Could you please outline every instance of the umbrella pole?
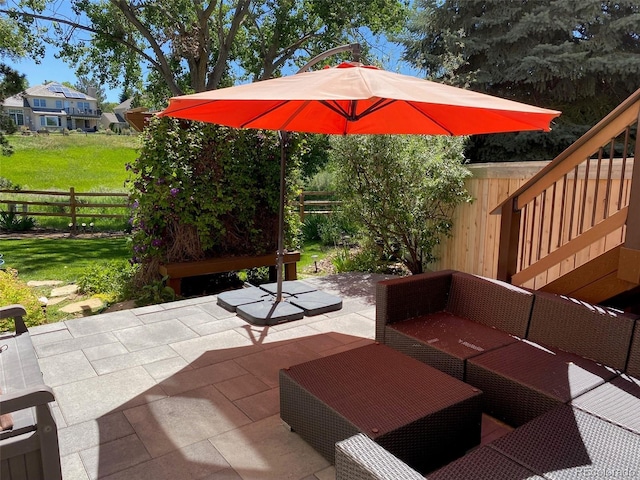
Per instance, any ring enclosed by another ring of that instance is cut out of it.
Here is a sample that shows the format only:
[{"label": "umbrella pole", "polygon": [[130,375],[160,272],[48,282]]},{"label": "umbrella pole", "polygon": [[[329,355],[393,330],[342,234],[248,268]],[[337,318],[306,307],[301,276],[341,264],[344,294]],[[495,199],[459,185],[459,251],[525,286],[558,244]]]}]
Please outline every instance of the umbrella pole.
[{"label": "umbrella pole", "polygon": [[282,301],[283,266],[284,250],[284,226],[285,206],[286,184],[285,176],[286,170],[286,145],[289,137],[285,131],[279,131],[281,156],[280,173],[280,192],[279,205],[278,228],[277,273],[277,290],[275,302],[278,303]]}]

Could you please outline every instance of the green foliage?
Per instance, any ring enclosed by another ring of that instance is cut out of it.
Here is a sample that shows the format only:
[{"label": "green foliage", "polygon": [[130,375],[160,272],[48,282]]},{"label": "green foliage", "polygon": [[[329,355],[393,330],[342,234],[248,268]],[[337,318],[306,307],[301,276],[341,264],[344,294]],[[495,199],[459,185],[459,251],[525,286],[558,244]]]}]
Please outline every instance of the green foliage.
[{"label": "green foliage", "polygon": [[443,137],[371,135],[338,137],[332,138],[332,166],[336,173],[337,190],[342,201],[344,211],[360,229],[368,245],[379,244],[383,254],[389,258],[397,255],[412,273],[422,272],[427,265],[435,259],[434,248],[451,232],[453,208],[460,203],[471,200],[464,186],[464,179],[470,174],[463,165],[462,149],[463,137]]},{"label": "green foliage", "polygon": [[136,297],[136,304],[139,306],[144,306],[169,302],[175,300],[175,293],[173,289],[165,284],[169,278],[165,276],[161,280],[151,281],[141,287],[140,292]]},{"label": "green foliage", "polygon": [[[153,120],[143,135],[143,146],[139,158],[128,166],[133,175],[131,186],[134,261],[143,265],[142,277],[153,274],[158,262],[175,262],[200,259],[206,257],[261,254],[275,251],[277,247],[277,226],[279,190],[280,146],[276,133],[251,130],[235,130],[211,124],[183,122],[167,117]],[[298,189],[298,168],[301,150],[294,136],[287,149],[287,197],[291,198]],[[298,221],[296,214],[288,213],[286,225],[288,245],[294,244],[295,230]]]},{"label": "green foliage", "polygon": [[[21,304],[27,312],[24,323],[29,327],[46,323],[45,316],[41,305],[38,299],[32,291],[26,284],[19,280],[15,271],[10,271],[0,270],[0,306],[5,306],[15,304]],[[0,332],[14,330],[15,326],[13,320],[4,319],[0,321]]]},{"label": "green foliage", "polygon": [[340,244],[345,236],[355,236],[358,232],[358,226],[346,216],[338,213],[328,215],[318,214],[310,214],[305,216],[305,220],[302,225],[302,236],[305,242],[314,241],[319,240],[325,246],[334,246]]},{"label": "green foliage", "polygon": [[640,22],[640,3],[632,0],[605,2],[598,0],[548,0],[533,2],[434,0],[417,0],[417,13],[410,19],[409,32],[404,39],[406,58],[433,78],[502,97],[563,111],[551,134],[540,133],[510,134],[473,137],[466,155],[474,161],[490,161],[552,159],[637,89],[640,72],[640,38],[637,33]]},{"label": "green foliage", "polygon": [[113,303],[127,299],[133,296],[132,282],[135,274],[136,267],[132,266],[127,260],[117,260],[97,262],[90,265],[85,269],[76,282],[79,288],[80,292],[88,294],[100,294],[109,303]]},{"label": "green foliage", "polygon": [[[24,12],[18,17],[22,27],[38,33],[39,39],[32,38],[34,45],[50,44],[60,46],[59,56],[78,68],[76,74],[84,77],[95,73],[100,85],[106,83],[113,87],[123,83],[127,86],[127,97],[141,88],[144,79],[151,101],[159,103],[171,95],[213,89],[232,84],[236,77],[262,79],[280,75],[283,69],[295,70],[312,57],[335,46],[350,43],[364,35],[398,31],[404,22],[406,11],[405,2],[400,0],[352,0],[344,3],[324,0],[222,0],[206,6],[199,2],[172,0],[145,2],[74,0],[73,7],[82,20],[70,21],[53,13],[54,21],[47,13],[58,11],[55,0],[20,2]],[[147,78],[143,79],[143,64],[149,67]],[[87,31],[91,32],[91,42],[85,42]]]},{"label": "green foliage", "polygon": [[21,232],[28,231],[34,228],[36,224],[35,218],[20,215],[13,211],[8,212],[0,212],[0,230],[12,232]]},{"label": "green foliage", "polygon": [[128,260],[131,256],[126,237],[91,238],[87,239],[74,237],[58,238],[30,238],[24,237],[19,239],[3,239],[0,246],[7,266],[19,271],[20,278],[25,281],[32,280],[53,279],[68,282],[74,282],[96,262],[107,262],[113,260]]}]

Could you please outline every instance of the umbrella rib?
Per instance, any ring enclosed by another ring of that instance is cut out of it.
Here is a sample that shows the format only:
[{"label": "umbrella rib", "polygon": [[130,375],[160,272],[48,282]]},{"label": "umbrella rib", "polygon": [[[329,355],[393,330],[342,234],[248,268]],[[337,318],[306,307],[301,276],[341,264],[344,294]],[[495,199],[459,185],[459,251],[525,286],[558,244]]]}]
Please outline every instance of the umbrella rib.
[{"label": "umbrella rib", "polygon": [[423,111],[415,106],[412,102],[406,102],[409,106],[417,111],[423,116],[428,119],[441,128],[449,135],[452,136],[455,134],[452,131]]},{"label": "umbrella rib", "polygon": [[[246,126],[260,119],[278,109],[283,106],[288,102],[286,101],[281,101],[281,102],[266,110],[262,112],[258,115],[244,122],[240,125],[240,128],[247,128]],[[281,130],[282,128],[278,129]]]}]

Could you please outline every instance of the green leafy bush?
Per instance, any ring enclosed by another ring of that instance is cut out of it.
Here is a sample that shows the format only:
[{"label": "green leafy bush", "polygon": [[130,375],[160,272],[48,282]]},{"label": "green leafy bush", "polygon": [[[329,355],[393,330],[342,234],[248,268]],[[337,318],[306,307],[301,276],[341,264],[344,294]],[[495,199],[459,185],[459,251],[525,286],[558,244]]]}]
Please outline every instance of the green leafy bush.
[{"label": "green leafy bush", "polygon": [[0,230],[19,232],[29,231],[35,227],[36,223],[35,218],[24,216],[13,211],[9,212],[0,212]]},{"label": "green leafy bush", "polygon": [[470,174],[464,166],[462,137],[395,135],[379,135],[332,137],[331,164],[336,176],[337,191],[343,203],[343,211],[354,223],[359,225],[368,246],[379,245],[383,255],[390,259],[397,256],[412,273],[421,273],[435,258],[435,247],[451,232],[453,211],[456,205],[472,200],[464,187],[464,181]]},{"label": "green leafy bush", "polygon": [[358,227],[355,223],[345,216],[338,213],[328,215],[314,214],[307,215],[302,225],[302,235],[305,241],[319,241],[326,246],[333,246],[341,244],[345,236],[356,236],[358,232]]},{"label": "green leafy bush", "polygon": [[[131,181],[133,261],[142,265],[138,280],[143,284],[157,279],[157,265],[162,262],[177,262],[235,255],[256,255],[275,251],[277,247],[277,230],[280,160],[280,145],[276,133],[251,130],[237,130],[210,124],[180,121],[168,118],[157,118],[152,121],[143,134],[143,146],[138,159],[127,167],[133,176]],[[302,150],[294,136],[287,149],[288,198],[294,196],[298,188],[298,166]],[[296,232],[299,221],[295,212],[288,212],[286,220],[287,246],[296,246]]]},{"label": "green leafy bush", "polygon": [[[0,270],[0,306],[5,306],[13,304],[20,304],[26,309],[27,314],[24,319],[27,326],[30,327],[46,323],[46,320],[42,305],[36,296],[26,284],[18,279],[17,272],[10,270]],[[14,330],[14,322],[10,319],[0,320],[0,332],[5,331]]]},{"label": "green leafy bush", "polygon": [[135,275],[136,267],[132,266],[128,261],[120,260],[115,260],[108,262],[101,262],[95,263],[89,266],[78,279],[77,284],[80,292],[88,294],[98,294],[109,303],[113,303],[133,297],[132,281]]}]

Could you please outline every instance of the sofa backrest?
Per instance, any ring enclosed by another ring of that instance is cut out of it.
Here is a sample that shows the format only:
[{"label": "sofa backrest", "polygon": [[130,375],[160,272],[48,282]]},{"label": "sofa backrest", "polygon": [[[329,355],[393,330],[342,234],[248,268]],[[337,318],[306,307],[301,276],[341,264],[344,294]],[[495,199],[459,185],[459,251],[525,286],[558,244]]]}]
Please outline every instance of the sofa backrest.
[{"label": "sofa backrest", "polygon": [[630,350],[627,367],[626,369],[626,373],[640,380],[640,320],[637,320],[633,337]]},{"label": "sofa backrest", "polygon": [[455,271],[452,275],[451,288],[448,299],[447,310],[454,314],[503,331],[524,338],[526,334],[534,297],[531,292],[506,283]]},{"label": "sofa backrest", "polygon": [[527,340],[556,348],[588,358],[623,371],[626,365],[633,331],[634,319],[620,312],[564,296],[540,292],[536,292]]}]

